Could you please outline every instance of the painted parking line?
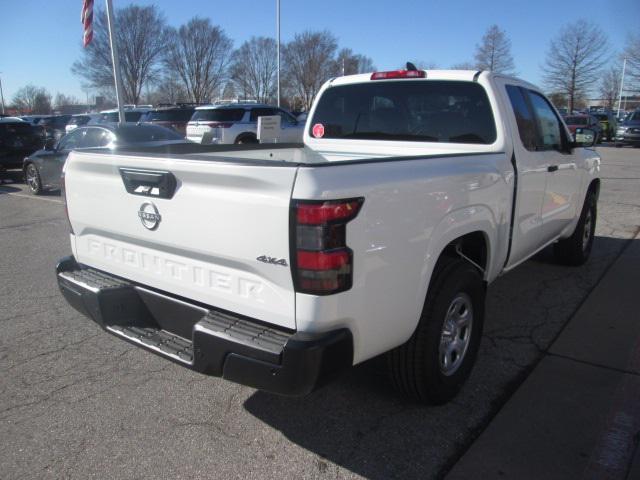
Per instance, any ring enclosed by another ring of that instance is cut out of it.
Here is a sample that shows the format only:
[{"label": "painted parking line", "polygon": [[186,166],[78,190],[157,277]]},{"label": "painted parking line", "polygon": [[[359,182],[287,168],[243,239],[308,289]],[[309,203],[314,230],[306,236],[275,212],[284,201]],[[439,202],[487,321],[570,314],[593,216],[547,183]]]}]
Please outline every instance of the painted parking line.
[{"label": "painted parking line", "polygon": [[4,187],[0,187],[0,191],[9,196],[25,198],[59,204],[63,204],[63,200],[55,199],[39,197],[27,194],[19,193],[15,192]]}]

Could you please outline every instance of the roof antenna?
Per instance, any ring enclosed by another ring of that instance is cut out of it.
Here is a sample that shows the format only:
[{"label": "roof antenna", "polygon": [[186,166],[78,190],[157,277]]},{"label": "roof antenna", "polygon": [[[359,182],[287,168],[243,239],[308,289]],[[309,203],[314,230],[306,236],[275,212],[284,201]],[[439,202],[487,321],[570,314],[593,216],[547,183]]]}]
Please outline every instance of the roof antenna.
[{"label": "roof antenna", "polygon": [[415,65],[411,62],[407,62],[406,65],[406,69],[409,71],[417,71],[417,69]]}]

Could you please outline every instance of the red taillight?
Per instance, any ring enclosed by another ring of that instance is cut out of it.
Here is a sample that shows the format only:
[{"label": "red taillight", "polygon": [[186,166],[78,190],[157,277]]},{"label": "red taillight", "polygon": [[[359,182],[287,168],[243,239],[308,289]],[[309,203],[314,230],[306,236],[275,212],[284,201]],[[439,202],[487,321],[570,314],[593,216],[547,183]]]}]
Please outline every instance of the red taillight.
[{"label": "red taillight", "polygon": [[371,76],[370,80],[398,79],[405,78],[426,78],[426,72],[423,70],[397,70],[393,71],[374,72]]},{"label": "red taillight", "polygon": [[351,201],[311,203],[299,203],[297,207],[297,220],[298,224],[305,224],[316,225],[325,223],[329,223],[337,221],[348,221],[357,214],[361,204],[361,199]]},{"label": "red taillight", "polygon": [[63,199],[64,205],[65,213],[69,227],[70,233],[74,235],[74,232],[71,224],[69,215],[67,198],[66,193],[66,187],[65,174],[64,169],[61,174],[61,195]]},{"label": "red taillight", "polygon": [[292,257],[294,281],[298,292],[319,295],[327,295],[347,290],[352,286],[353,270],[353,252],[346,246],[346,224],[357,216],[364,198],[323,201],[294,201],[294,219],[293,238],[295,253]]}]

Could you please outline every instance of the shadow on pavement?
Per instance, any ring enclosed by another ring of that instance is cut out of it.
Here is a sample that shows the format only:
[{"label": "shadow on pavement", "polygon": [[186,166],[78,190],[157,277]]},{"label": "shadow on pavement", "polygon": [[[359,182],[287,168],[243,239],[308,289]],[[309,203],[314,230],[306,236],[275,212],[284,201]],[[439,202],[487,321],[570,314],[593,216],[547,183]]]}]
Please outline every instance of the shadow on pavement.
[{"label": "shadow on pavement", "polygon": [[528,375],[589,293],[630,240],[597,236],[591,260],[583,267],[565,267],[554,264],[552,248],[547,248],[507,277],[506,281],[499,279],[489,290],[486,326],[478,361],[467,385],[454,401],[438,408],[409,403],[396,394],[386,376],[384,357],[378,357],[353,368],[337,381],[306,397],[300,398],[286,398],[258,391],[245,401],[244,406],[249,413],[279,431],[289,440],[320,457],[316,462],[319,473],[324,473],[334,463],[356,474],[373,479],[400,478],[437,478],[442,476],[464,452]]},{"label": "shadow on pavement", "polygon": [[3,194],[13,193],[23,191],[19,188],[15,187],[10,184],[7,184],[0,182],[0,195]]}]

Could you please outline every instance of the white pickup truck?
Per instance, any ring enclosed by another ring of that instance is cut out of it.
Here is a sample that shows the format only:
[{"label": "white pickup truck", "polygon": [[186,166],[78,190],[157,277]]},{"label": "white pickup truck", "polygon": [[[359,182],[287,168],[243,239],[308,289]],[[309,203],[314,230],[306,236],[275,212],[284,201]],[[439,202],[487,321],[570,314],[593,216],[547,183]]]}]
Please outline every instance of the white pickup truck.
[{"label": "white pickup truck", "polygon": [[454,396],[470,373],[481,341],[486,285],[552,243],[559,262],[578,266],[587,260],[593,243],[599,187],[600,158],[592,148],[595,133],[584,128],[572,138],[557,111],[536,87],[520,80],[487,72],[407,70],[339,77],[324,84],[310,112],[302,144],[218,146],[183,145],[131,150],[73,152],[63,174],[73,256],[61,260],[57,267],[58,285],[69,302],[107,331],[194,370],[272,392],[293,395],[306,394],[348,367],[387,352],[390,377],[401,392],[419,401],[441,404]]}]

